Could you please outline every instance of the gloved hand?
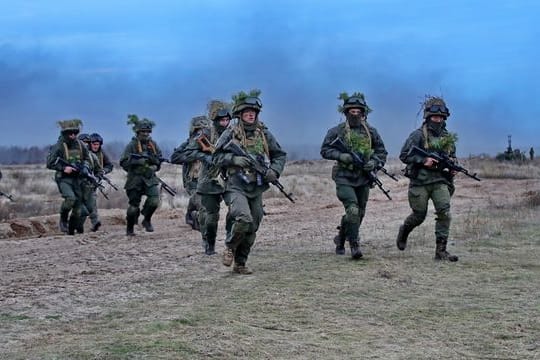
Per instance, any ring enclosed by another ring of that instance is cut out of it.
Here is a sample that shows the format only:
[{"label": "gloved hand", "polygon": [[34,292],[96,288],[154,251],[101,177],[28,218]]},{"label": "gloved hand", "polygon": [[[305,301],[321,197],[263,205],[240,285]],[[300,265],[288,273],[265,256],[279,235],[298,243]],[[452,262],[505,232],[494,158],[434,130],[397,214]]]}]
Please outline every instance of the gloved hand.
[{"label": "gloved hand", "polygon": [[353,158],[351,154],[347,153],[341,153],[339,156],[339,161],[345,164],[349,164],[353,162]]},{"label": "gloved hand", "polygon": [[155,165],[160,165],[161,163],[161,162],[158,157],[154,156],[155,155],[150,155],[148,159],[150,164]]},{"label": "gloved hand", "polygon": [[234,165],[240,167],[249,167],[250,162],[248,158],[244,156],[234,156],[232,159],[233,166]]},{"label": "gloved hand", "polygon": [[365,163],[363,167],[363,170],[366,172],[370,172],[374,170],[377,164],[377,162],[373,159],[371,159]]},{"label": "gloved hand", "polygon": [[276,181],[278,177],[278,175],[276,171],[272,169],[268,169],[266,173],[264,178],[266,182],[270,183]]}]

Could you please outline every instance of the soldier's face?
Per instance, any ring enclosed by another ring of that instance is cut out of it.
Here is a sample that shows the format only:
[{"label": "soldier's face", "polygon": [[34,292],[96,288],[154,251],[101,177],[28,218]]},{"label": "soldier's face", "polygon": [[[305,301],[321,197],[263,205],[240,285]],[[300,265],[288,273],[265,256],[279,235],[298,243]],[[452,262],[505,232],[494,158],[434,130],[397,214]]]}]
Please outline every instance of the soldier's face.
[{"label": "soldier's face", "polygon": [[224,128],[228,126],[230,122],[230,117],[226,116],[224,117],[220,117],[218,121],[219,125],[220,126]]},{"label": "soldier's face", "polygon": [[256,119],[257,113],[255,110],[251,109],[245,109],[241,114],[241,120],[247,123],[248,124],[252,124],[254,123]]},{"label": "soldier's face", "polygon": [[91,151],[94,152],[98,152],[100,148],[101,144],[98,142],[92,142],[91,145]]},{"label": "soldier's face", "polygon": [[441,123],[446,119],[443,116],[437,115],[431,115],[430,120],[435,123]]}]

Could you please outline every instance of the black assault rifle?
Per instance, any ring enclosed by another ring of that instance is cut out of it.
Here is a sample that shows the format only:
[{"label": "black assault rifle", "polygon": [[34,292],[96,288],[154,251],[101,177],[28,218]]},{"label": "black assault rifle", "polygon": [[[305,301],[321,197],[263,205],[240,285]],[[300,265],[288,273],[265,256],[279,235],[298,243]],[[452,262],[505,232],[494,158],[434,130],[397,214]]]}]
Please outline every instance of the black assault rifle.
[{"label": "black assault rifle", "polygon": [[453,160],[445,152],[431,151],[427,151],[420,148],[416,146],[412,146],[408,152],[407,156],[411,156],[418,155],[425,157],[430,157],[434,159],[437,163],[435,168],[440,171],[444,174],[449,174],[454,171],[456,172],[460,172],[469,177],[480,182],[482,180],[476,176],[476,173],[470,174],[468,170],[463,167],[459,165]]},{"label": "black assault rifle", "polygon": [[[249,167],[252,169],[262,177],[264,177],[266,173],[270,168],[270,167],[258,161],[255,155],[248,153],[244,150],[236,143],[232,139],[228,143],[223,146],[223,150],[229,151],[235,154],[233,155],[246,157],[249,161]],[[290,201],[293,203],[296,203],[292,196],[292,193],[287,193],[284,188],[282,184],[277,179],[271,182],[272,185],[276,186],[281,193]]]},{"label": "black assault rifle", "polygon": [[67,167],[68,166],[72,167],[78,173],[85,179],[89,181],[91,184],[97,188],[102,189],[104,188],[104,185],[100,183],[99,179],[93,175],[88,167],[83,164],[79,162],[75,163],[71,163],[60,157],[57,157],[55,164],[59,163],[60,164]]},{"label": "black assault rifle", "polygon": [[[156,160],[160,162],[164,162],[171,163],[168,159],[160,157],[149,155],[134,153],[130,153],[130,157],[134,158],[135,159],[139,159],[143,158],[145,159],[152,160],[150,161]],[[177,191],[160,178],[156,176],[157,180],[161,183],[161,188],[173,197],[177,195]]]},{"label": "black assault rifle", "polygon": [[99,178],[103,180],[109,184],[115,191],[117,191],[119,190],[117,186],[113,184],[109,177],[107,177],[103,174],[104,175],[100,175]]},{"label": "black assault rifle", "polygon": [[[351,154],[353,161],[353,165],[361,169],[362,169],[366,162],[365,161],[362,155],[356,152],[349,150],[343,141],[337,136],[329,145],[334,148],[343,153]],[[389,194],[389,190],[384,189],[382,182],[378,178],[374,170],[365,173],[367,174],[369,187],[372,187],[376,185],[384,194],[389,200],[393,200],[392,199]],[[383,172],[393,179],[397,181],[397,179],[386,172]]]},{"label": "black assault rifle", "polygon": [[5,193],[1,191],[0,192],[0,196],[4,196],[5,197],[11,201],[13,202],[16,200],[14,200],[12,195]]}]

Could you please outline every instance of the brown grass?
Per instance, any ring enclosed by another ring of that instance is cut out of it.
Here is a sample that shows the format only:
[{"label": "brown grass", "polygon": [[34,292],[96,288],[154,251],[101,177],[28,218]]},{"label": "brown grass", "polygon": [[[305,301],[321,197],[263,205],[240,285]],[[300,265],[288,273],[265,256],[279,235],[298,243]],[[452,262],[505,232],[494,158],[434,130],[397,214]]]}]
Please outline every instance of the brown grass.
[{"label": "brown grass", "polygon": [[[334,184],[328,180],[331,162],[290,163],[281,181],[298,196],[294,206],[273,190],[265,199],[268,216],[264,219],[248,265],[256,271],[253,276],[236,276],[220,264],[219,256],[208,257],[202,254],[199,234],[184,226],[181,207],[174,203],[163,204],[156,217],[156,233],[139,233],[134,240],[123,236],[123,209],[103,210],[104,231],[72,237],[54,235],[0,240],[0,352],[6,358],[23,359],[234,359],[536,359],[540,348],[540,301],[538,256],[540,248],[539,206],[534,205],[540,190],[538,179],[484,179],[481,183],[459,176],[456,180],[457,190],[452,203],[453,225],[449,250],[461,257],[457,264],[433,262],[433,208],[424,224],[412,232],[406,252],[397,251],[394,242],[398,226],[409,212],[406,199],[407,179],[395,182],[380,175],[395,200],[390,202],[374,188],[361,231],[364,259],[356,262],[334,255],[332,239],[343,210],[334,193]],[[172,167],[163,173],[173,184],[179,185],[179,170]],[[219,237],[224,236],[222,222]],[[224,249],[220,240],[218,250]],[[32,220],[46,221],[47,217]]]}]

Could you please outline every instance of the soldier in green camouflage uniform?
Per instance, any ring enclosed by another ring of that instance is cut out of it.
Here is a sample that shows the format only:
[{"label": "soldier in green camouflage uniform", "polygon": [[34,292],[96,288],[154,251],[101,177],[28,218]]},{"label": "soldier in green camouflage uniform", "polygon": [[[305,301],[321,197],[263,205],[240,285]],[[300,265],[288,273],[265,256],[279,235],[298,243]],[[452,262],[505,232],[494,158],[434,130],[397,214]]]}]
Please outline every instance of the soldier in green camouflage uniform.
[{"label": "soldier in green camouflage uniform", "polygon": [[201,207],[198,216],[203,243],[206,255],[211,255],[215,254],[215,246],[219,217],[220,204],[223,198],[224,188],[224,181],[220,175],[220,169],[212,164],[212,154],[214,151],[214,147],[219,137],[230,124],[231,116],[226,103],[216,100],[209,102],[209,112],[208,117],[212,123],[211,127],[203,128],[196,132],[196,135],[191,137],[188,144],[184,148],[182,159],[196,159],[202,163],[198,178],[196,191],[200,198]]},{"label": "soldier in green camouflage uniform", "polygon": [[421,127],[410,134],[403,146],[400,153],[400,160],[407,165],[405,174],[410,180],[408,198],[412,212],[405,220],[399,231],[396,242],[399,249],[405,250],[408,236],[412,230],[423,222],[427,214],[429,198],[432,200],[436,212],[435,227],[436,247],[435,256],[436,260],[458,261],[458,257],[447,252],[447,244],[451,220],[450,207],[450,200],[454,190],[453,179],[454,173],[444,173],[436,168],[437,163],[434,158],[411,154],[410,150],[414,145],[427,151],[443,151],[451,158],[455,158],[455,144],[456,136],[448,132],[445,125],[450,113],[443,99],[436,97],[428,97],[424,104],[424,121]]},{"label": "soldier in green camouflage uniform", "polygon": [[[286,154],[266,126],[257,117],[263,106],[259,98],[260,91],[254,89],[248,94],[241,92],[234,97],[233,116],[239,118],[237,124],[226,129],[218,140],[213,157],[214,164],[226,171],[227,179],[225,186],[224,200],[229,208],[227,221],[231,228],[227,230],[226,247],[223,257],[223,264],[228,267],[234,262],[233,272],[240,274],[252,274],[251,270],[245,266],[256,237],[256,233],[263,218],[262,195],[269,187],[269,183],[276,180],[283,170],[286,159]],[[224,148],[232,140],[249,154],[255,157],[269,167],[266,174],[260,174],[253,171],[249,166],[249,158],[242,156],[237,156]]]},{"label": "soldier in green camouflage uniform", "polygon": [[[55,178],[59,191],[64,199],[60,209],[60,218],[59,225],[60,231],[73,235],[80,224],[81,213],[82,209],[82,190],[83,172],[90,172],[89,167],[90,156],[88,150],[84,143],[77,139],[78,134],[82,125],[82,121],[78,119],[58,121],[62,131],[57,143],[50,148],[47,158],[47,168],[56,171]],[[64,160],[73,165],[73,166],[63,164],[58,161],[59,158]],[[76,167],[81,170],[77,171]]]},{"label": "soldier in green camouflage uniform", "polygon": [[[82,206],[80,222],[76,230],[79,234],[84,232],[84,224],[89,214],[92,219],[92,214],[97,214],[96,195],[97,186],[88,179],[84,179],[81,181],[82,197],[81,196]],[[98,178],[102,175],[102,169],[95,154],[91,152],[90,143],[90,135],[86,134],[79,134],[79,140],[85,143],[89,151],[89,167],[90,173]],[[92,229],[94,228],[94,223],[92,220]]]},{"label": "soldier in green camouflage uniform", "polygon": [[211,156],[207,154],[201,154],[197,149],[196,140],[204,129],[210,128],[210,124],[205,116],[198,116],[193,118],[190,125],[189,138],[177,148],[174,151],[171,157],[171,163],[183,165],[182,172],[183,185],[186,191],[190,196],[186,212],[185,221],[191,226],[193,230],[200,230],[200,211],[202,210],[201,197],[196,191],[201,168],[204,161],[211,162]]},{"label": "soldier in green camouflage uniform", "polygon": [[[96,133],[92,133],[90,136],[90,151],[92,156],[94,154],[97,165],[101,171],[95,175],[100,178],[104,175],[109,174],[113,169],[113,164],[107,155],[103,150],[103,139],[100,134]],[[91,231],[96,232],[102,225],[99,219],[97,204],[96,206],[95,204],[94,209],[95,210],[90,212],[89,216],[92,224]],[[96,198],[96,193],[94,190],[94,202]]]},{"label": "soldier in green camouflage uniform", "polygon": [[[346,214],[342,216],[338,235],[333,239],[336,246],[336,254],[345,255],[345,241],[349,242],[353,259],[360,259],[363,255],[359,246],[359,229],[363,219],[369,195],[370,186],[368,176],[369,172],[382,168],[386,162],[387,152],[381,138],[376,129],[367,123],[367,115],[371,110],[367,105],[363,94],[355,92],[352,96],[342,93],[339,98],[343,100],[343,105],[338,108],[346,116],[346,121],[329,130],[321,146],[321,156],[326,159],[338,161],[332,170],[332,177],[336,184],[336,193],[338,198],[343,204]],[[361,154],[365,162],[363,167],[354,166],[351,154],[341,152],[335,148],[331,144],[336,138],[340,138],[351,151]]]},{"label": "soldier in green camouflage uniform", "polygon": [[[151,218],[158,206],[160,200],[158,187],[159,181],[155,173],[160,170],[162,159],[162,153],[158,146],[150,137],[154,123],[147,119],[139,120],[136,115],[129,115],[128,124],[133,124],[133,129],[136,135],[126,147],[120,159],[120,165],[127,173],[127,179],[124,188],[126,192],[129,202],[126,219],[127,222],[126,233],[129,237],[134,235],[134,225],[137,224],[139,215],[142,214],[144,218],[141,224],[147,232],[153,232],[154,229],[151,223]],[[143,194],[147,196],[141,211],[139,208]]]}]

